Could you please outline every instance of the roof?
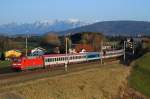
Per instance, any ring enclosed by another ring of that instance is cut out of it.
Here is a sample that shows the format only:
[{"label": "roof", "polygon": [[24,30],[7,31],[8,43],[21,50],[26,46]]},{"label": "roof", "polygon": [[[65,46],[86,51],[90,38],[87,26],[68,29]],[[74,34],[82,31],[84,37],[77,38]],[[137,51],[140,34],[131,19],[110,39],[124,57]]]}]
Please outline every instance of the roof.
[{"label": "roof", "polygon": [[[45,57],[55,57],[62,56],[66,56],[66,54],[49,54],[50,55],[42,55]],[[68,55],[84,55],[86,53],[75,53],[73,54],[67,54]]]},{"label": "roof", "polygon": [[39,49],[42,50],[47,50],[41,47],[38,47],[31,50]]}]

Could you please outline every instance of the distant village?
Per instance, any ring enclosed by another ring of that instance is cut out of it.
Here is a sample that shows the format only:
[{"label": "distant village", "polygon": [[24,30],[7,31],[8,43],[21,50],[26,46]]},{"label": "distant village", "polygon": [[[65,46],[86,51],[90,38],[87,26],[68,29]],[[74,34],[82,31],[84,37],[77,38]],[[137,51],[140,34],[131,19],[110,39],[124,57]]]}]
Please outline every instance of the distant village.
[{"label": "distant village", "polygon": [[[68,53],[82,53],[89,52],[109,50],[113,50],[118,49],[123,47],[123,41],[126,40],[128,40],[127,41],[131,39],[131,37],[123,37],[119,36],[113,37],[114,36],[110,37],[105,36],[100,33],[84,32],[83,33],[69,34],[66,36],[60,36],[54,33],[49,33],[45,35],[40,37],[36,36],[32,36],[28,35],[29,36],[23,36],[11,37],[1,36],[2,39],[0,41],[0,56],[1,60],[17,57],[26,56],[38,56],[46,54],[56,54],[65,53],[66,51],[66,49]],[[146,37],[143,37],[139,36],[141,37],[136,37],[132,38],[133,41],[137,43],[144,43],[143,47],[144,46],[149,46],[150,38]],[[131,46],[129,43],[128,46]],[[66,48],[67,45],[67,49]]]}]

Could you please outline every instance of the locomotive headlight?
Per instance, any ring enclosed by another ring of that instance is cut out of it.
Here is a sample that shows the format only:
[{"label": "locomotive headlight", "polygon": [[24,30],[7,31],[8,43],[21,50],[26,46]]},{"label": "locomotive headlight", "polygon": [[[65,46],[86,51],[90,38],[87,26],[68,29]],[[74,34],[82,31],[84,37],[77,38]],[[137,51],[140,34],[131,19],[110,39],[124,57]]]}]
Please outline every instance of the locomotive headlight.
[{"label": "locomotive headlight", "polygon": [[14,63],[13,66],[20,65],[22,64],[18,64]]}]

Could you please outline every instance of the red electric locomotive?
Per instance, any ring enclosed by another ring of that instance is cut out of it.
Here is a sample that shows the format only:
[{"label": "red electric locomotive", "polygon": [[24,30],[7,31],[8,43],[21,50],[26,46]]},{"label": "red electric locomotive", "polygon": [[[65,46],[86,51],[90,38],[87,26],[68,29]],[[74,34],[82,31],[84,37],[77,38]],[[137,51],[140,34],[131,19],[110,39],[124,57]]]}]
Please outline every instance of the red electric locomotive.
[{"label": "red electric locomotive", "polygon": [[43,63],[44,65],[43,58],[42,56],[35,56],[37,57],[33,56],[35,57],[31,56],[33,57],[24,57],[16,58],[11,61],[13,61],[12,66],[13,69],[18,70],[22,70],[36,68],[43,67],[44,66]]}]

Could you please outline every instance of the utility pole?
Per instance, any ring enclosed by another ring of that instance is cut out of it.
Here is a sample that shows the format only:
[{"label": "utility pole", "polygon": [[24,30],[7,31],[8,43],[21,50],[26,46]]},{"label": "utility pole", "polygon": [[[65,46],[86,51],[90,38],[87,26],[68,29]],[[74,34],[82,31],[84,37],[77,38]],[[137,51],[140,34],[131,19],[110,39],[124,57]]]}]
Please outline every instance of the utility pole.
[{"label": "utility pole", "polygon": [[101,60],[101,64],[103,64],[103,39],[101,42],[101,59],[100,57]]},{"label": "utility pole", "polygon": [[134,50],[135,46],[133,45],[136,43],[132,42],[133,47],[133,51],[132,52],[134,56],[135,51]]},{"label": "utility pole", "polygon": [[68,66],[68,56],[67,54],[68,50],[67,41],[68,41],[66,36],[65,40],[66,42],[65,46],[66,44],[66,58],[65,67],[65,71],[67,71],[67,66],[68,68],[67,64]]},{"label": "utility pole", "polygon": [[126,43],[126,42],[125,40],[124,43],[124,63],[126,59],[125,53]]},{"label": "utility pole", "polygon": [[26,57],[27,57],[28,45],[28,39],[27,41],[28,37],[26,35]]}]

